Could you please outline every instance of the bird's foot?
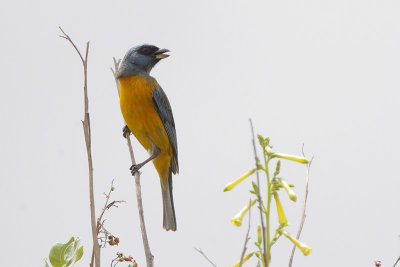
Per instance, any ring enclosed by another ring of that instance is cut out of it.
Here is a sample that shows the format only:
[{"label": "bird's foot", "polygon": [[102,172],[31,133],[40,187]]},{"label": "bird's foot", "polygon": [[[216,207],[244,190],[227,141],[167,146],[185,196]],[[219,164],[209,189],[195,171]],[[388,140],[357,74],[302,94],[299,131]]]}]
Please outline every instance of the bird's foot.
[{"label": "bird's foot", "polygon": [[124,138],[128,138],[131,133],[131,132],[127,125],[126,124],[123,128],[123,136]]},{"label": "bird's foot", "polygon": [[142,163],[138,164],[135,164],[130,167],[131,173],[133,177],[136,173],[139,173],[140,168],[143,167],[144,164],[140,164]]}]

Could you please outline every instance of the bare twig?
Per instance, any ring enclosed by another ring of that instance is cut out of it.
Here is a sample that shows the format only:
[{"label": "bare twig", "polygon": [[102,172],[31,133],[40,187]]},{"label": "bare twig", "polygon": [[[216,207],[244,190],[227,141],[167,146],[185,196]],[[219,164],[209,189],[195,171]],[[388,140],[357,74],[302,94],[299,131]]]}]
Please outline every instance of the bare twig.
[{"label": "bare twig", "polygon": [[115,80],[118,93],[119,97],[120,95],[120,90],[118,80],[116,77],[119,67],[121,60],[122,59],[115,60],[117,59],[113,58],[114,66],[114,70],[112,67],[110,68],[114,76]]},{"label": "bare twig", "polygon": [[248,217],[249,215],[248,227],[247,231],[243,248],[241,255],[239,266],[240,267],[241,267],[243,263],[243,259],[245,256],[245,255],[247,248],[247,244],[250,239],[249,235],[251,222],[251,206],[252,208],[251,202],[251,198],[249,201],[249,206]]},{"label": "bare twig", "polygon": [[[145,252],[146,258],[147,267],[153,267],[154,257],[151,252],[147,236],[145,224],[141,192],[140,177],[139,171],[134,174],[135,179],[136,191],[137,201],[139,213],[141,231],[142,235],[142,239]],[[116,76],[118,72],[119,66],[121,60],[117,60],[113,57],[114,65],[115,69],[110,68],[112,72],[116,81],[117,90],[119,95],[120,92],[119,83]],[[136,163],[134,156],[130,138],[130,134],[126,136],[127,144],[129,149],[132,165],[135,165]]]},{"label": "bare twig", "polygon": [[262,199],[260,193],[260,186],[258,168],[259,170],[259,159],[257,155],[257,152],[255,142],[255,138],[254,129],[251,118],[249,118],[250,125],[252,134],[252,141],[254,153],[256,164],[256,170],[257,186],[258,188],[257,193],[258,207],[260,212],[260,216],[261,226],[263,238],[263,251],[264,253],[263,258],[264,262],[264,266],[268,266],[268,264],[266,252],[266,235],[263,217],[262,206],[261,208]]},{"label": "bare twig", "polygon": [[[115,207],[119,207],[115,204],[126,202],[123,200],[115,201],[115,200],[110,203],[108,203],[112,191],[114,191],[113,180],[112,181],[111,186],[109,191],[108,194],[105,194],[106,198],[105,204],[102,210],[100,215],[97,219],[96,232],[97,230],[97,239],[101,241],[100,242],[99,246],[103,248],[106,246],[108,240],[108,237],[111,236],[113,241],[116,238],[107,230],[106,230],[104,226],[105,220],[102,221],[102,218],[106,210],[107,210],[114,206]],[[94,251],[92,251],[92,255],[91,258],[93,262],[94,256]],[[104,234],[104,237],[99,237],[100,234]]]},{"label": "bare twig", "polygon": [[216,267],[218,266],[214,264],[206,255],[201,249],[195,248],[194,249],[200,253],[209,263],[215,267]]},{"label": "bare twig", "polygon": [[103,243],[104,241],[103,247],[105,247],[105,245],[107,242],[108,236],[112,234],[104,228],[104,224],[105,220],[102,221],[102,218],[106,210],[110,209],[112,207],[119,207],[115,204],[126,202],[123,200],[115,200],[109,203],[108,204],[112,191],[114,191],[113,180],[111,184],[110,190],[109,190],[108,194],[105,194],[106,198],[106,200],[103,208],[100,215],[97,220],[97,235],[98,237],[100,233],[104,233],[105,237],[103,241],[103,238],[99,238]]},{"label": "bare twig", "polygon": [[[72,40],[64,31],[60,26],[59,28],[63,34],[59,37],[66,39],[74,48],[78,54],[82,62],[84,70],[84,120],[82,121],[87,153],[89,169],[89,186],[90,200],[91,222],[92,231],[93,247],[93,251],[95,262],[95,266],[98,267],[100,266],[100,248],[98,243],[97,236],[95,214],[95,207],[93,185],[93,169],[91,149],[91,135],[90,120],[88,104],[87,79],[87,67],[89,46],[89,42],[86,43],[86,50],[84,59],[77,47]],[[93,258],[92,260],[89,266],[93,266]]]},{"label": "bare twig", "polygon": [[[296,238],[299,239],[303,228],[306,217],[306,208],[308,195],[309,181],[309,174],[311,165],[314,157],[312,157],[310,161],[307,163],[306,176],[306,181],[305,196],[304,200],[303,205],[302,217],[298,232]],[[294,255],[296,248],[295,244],[292,249],[292,250],[289,262],[289,267],[291,267],[294,257]],[[303,144],[302,153],[304,158],[306,157],[304,151],[304,146]]]},{"label": "bare twig", "polygon": [[399,256],[393,267],[395,267],[396,266],[399,261],[400,263],[400,256]]},{"label": "bare twig", "polygon": [[111,186],[109,191],[108,194],[104,194],[106,195],[106,199],[105,204],[100,215],[97,220],[97,235],[100,231],[101,227],[101,220],[106,210],[110,209],[112,206],[117,207],[119,207],[115,205],[118,203],[122,203],[126,201],[122,200],[115,201],[115,200],[110,203],[108,203],[111,193],[114,189],[113,182],[115,180],[112,180]]}]

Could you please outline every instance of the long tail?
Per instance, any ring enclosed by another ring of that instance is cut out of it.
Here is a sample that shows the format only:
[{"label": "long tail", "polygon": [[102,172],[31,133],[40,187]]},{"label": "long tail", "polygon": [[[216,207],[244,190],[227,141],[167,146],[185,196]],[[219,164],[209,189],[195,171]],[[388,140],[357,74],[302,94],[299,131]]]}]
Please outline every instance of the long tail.
[{"label": "long tail", "polygon": [[165,187],[161,186],[162,190],[163,208],[163,228],[168,231],[169,230],[176,231],[177,227],[176,226],[176,220],[174,207],[172,189],[172,174],[173,173],[169,172],[168,183],[166,183]]}]

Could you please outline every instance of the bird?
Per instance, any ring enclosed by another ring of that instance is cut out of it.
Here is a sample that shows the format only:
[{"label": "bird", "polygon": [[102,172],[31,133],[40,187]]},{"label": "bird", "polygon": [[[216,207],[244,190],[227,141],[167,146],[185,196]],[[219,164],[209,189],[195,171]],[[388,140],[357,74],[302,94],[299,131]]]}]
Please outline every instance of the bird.
[{"label": "bird", "polygon": [[152,161],[159,175],[161,187],[163,204],[163,229],[168,230],[176,231],[176,220],[172,190],[172,174],[179,174],[177,138],[174,119],[169,101],[165,93],[155,78],[150,75],[150,72],[159,61],[168,57],[169,49],[161,49],[156,46],[148,44],[143,44],[129,49],[122,61],[116,76],[119,82],[120,90],[120,105],[122,114],[126,123],[124,130],[124,137],[131,132],[139,142],[148,152],[150,157],[141,163],[131,166],[132,176],[144,165],[150,161]]}]

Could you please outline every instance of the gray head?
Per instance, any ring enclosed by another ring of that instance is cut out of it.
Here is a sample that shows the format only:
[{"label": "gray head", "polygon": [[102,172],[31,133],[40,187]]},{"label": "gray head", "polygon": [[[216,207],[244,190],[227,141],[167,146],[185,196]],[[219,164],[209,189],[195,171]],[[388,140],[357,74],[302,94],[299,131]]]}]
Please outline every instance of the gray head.
[{"label": "gray head", "polygon": [[163,54],[170,51],[166,49],[160,49],[154,45],[142,44],[144,45],[137,46],[130,49],[126,54],[122,62],[118,73],[117,74],[117,78],[139,74],[148,75],[153,67],[161,60],[169,56],[168,54]]}]

